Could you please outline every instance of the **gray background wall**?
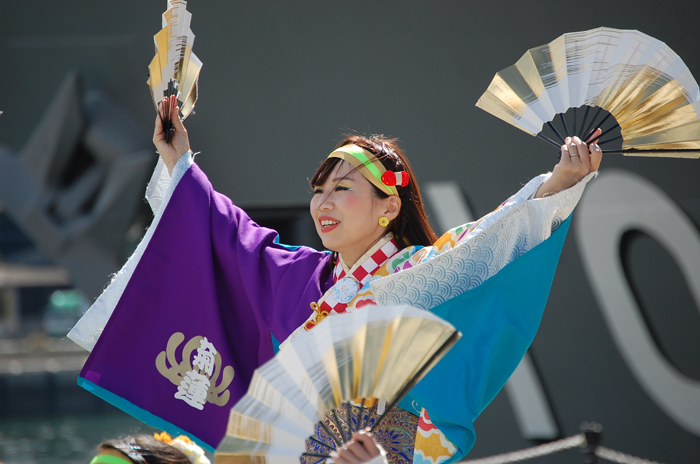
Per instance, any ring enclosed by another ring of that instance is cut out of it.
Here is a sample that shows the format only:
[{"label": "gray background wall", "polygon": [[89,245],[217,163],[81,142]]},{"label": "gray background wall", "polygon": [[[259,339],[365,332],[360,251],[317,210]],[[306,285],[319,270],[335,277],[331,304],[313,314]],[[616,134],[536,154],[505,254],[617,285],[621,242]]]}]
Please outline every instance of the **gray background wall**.
[{"label": "gray background wall", "polygon": [[[372,1],[248,2],[190,2],[196,39],[194,50],[204,64],[196,113],[187,123],[193,148],[202,152],[197,160],[217,189],[247,207],[298,206],[309,201],[307,179],[344,132],[379,133],[400,137],[421,181],[455,180],[461,186],[475,215],[486,214],[535,174],[551,169],[557,159],[545,144],[503,123],[473,106],[496,72],[513,63],[529,48],[543,44],[566,32],[603,26],[637,29],[664,41],[682,57],[695,76],[700,76],[699,21],[700,3],[693,0],[665,1],[592,1],[586,2],[540,1],[451,1],[429,2]],[[113,97],[149,137],[155,115],[145,81],[153,53],[152,36],[159,28],[165,1],[25,1],[0,3],[0,110],[0,142],[19,152],[33,130],[66,73],[77,68],[87,89],[101,89]],[[614,343],[584,271],[573,227],[566,244],[542,326],[531,351],[562,437],[576,433],[582,420],[596,420],[605,424],[605,445],[663,462],[692,462],[700,452],[700,438],[678,426],[641,388]],[[687,377],[700,382],[700,316],[679,270],[667,253],[651,239],[630,235],[623,244],[636,287],[650,291],[638,293],[645,316],[665,354]],[[697,226],[700,222],[700,161],[606,157],[602,171],[614,167],[642,175],[667,193]],[[533,445],[519,432],[508,400],[502,393],[477,422],[479,438],[470,458]]]}]

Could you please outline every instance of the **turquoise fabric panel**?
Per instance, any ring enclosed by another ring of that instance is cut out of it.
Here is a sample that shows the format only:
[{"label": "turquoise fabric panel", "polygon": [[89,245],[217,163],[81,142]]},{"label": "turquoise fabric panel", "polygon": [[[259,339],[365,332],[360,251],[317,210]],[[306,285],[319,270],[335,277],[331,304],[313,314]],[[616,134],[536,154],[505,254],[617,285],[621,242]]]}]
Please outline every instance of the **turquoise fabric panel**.
[{"label": "turquoise fabric panel", "polygon": [[273,347],[274,354],[276,355],[279,351],[280,344],[281,344],[271,332],[270,334]]},{"label": "turquoise fabric panel", "polygon": [[410,393],[410,399],[417,402],[427,410],[432,421],[459,450],[448,462],[454,462],[463,459],[475,442],[476,437],[473,422],[498,393],[516,368],[532,342],[539,326],[549,293],[558,261],[570,222],[570,217],[545,241],[504,267],[501,271],[477,287],[430,310],[450,322],[463,334],[462,338],[440,362]]}]

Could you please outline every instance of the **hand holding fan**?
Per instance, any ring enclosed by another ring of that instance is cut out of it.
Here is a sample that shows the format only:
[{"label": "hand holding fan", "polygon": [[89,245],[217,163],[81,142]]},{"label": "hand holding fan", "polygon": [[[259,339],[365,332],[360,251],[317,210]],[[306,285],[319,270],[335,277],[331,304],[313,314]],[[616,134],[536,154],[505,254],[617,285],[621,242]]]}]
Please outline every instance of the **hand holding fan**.
[{"label": "hand holding fan", "polygon": [[[508,123],[557,147],[564,142],[564,136],[576,136],[585,141],[612,115],[618,123],[604,131],[599,146],[622,139],[622,149],[604,150],[604,153],[620,153],[625,155],[700,158],[700,89],[684,62],[664,43],[638,31],[602,28],[565,34],[548,44],[531,49],[515,64],[497,73],[493,80],[476,105]],[[571,108],[580,108],[586,106],[583,118],[577,121],[576,110],[568,125],[564,114]],[[543,133],[544,124],[550,128],[558,142]],[[603,137],[620,127],[620,136]],[[561,125],[558,130],[552,123],[557,115]],[[589,111],[596,107],[594,117],[588,120]],[[607,114],[599,121],[603,109]]]},{"label": "hand holding fan", "polygon": [[[156,54],[149,66],[149,78],[148,83],[156,110],[164,97],[176,96],[180,110],[180,117],[184,120],[192,113],[198,94],[197,85],[202,63],[192,52],[194,36],[190,28],[191,13],[186,10],[186,0],[168,0],[168,7],[162,16],[162,28],[154,37]],[[165,118],[161,118],[167,141],[172,130],[168,105]]]},{"label": "hand holding fan", "polygon": [[[329,412],[334,415],[337,410],[350,411],[349,401],[365,398],[386,400],[388,404],[383,415],[374,421],[373,430],[378,427],[383,418],[462,336],[452,325],[429,312],[406,306],[384,307],[370,305],[350,313],[329,316],[313,329],[302,333],[285,343],[274,358],[256,370],[247,393],[232,409],[226,434],[216,452],[216,463],[298,463],[316,424],[324,419]],[[352,427],[347,435],[341,428],[342,441],[348,441],[352,435]],[[317,457],[325,458],[333,446],[322,444],[330,449]]]}]

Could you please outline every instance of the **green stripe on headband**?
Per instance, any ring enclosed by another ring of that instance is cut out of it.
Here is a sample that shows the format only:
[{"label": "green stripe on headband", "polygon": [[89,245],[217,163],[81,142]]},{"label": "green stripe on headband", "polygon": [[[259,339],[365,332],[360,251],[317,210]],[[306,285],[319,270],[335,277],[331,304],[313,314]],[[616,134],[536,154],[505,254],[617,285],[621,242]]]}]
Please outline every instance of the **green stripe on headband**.
[{"label": "green stripe on headband", "polygon": [[[359,169],[366,178],[381,190],[390,195],[399,195],[394,187],[388,186],[382,182],[381,177],[384,172],[386,172],[386,168],[381,163],[372,153],[356,145],[346,145],[334,150],[329,156],[343,159],[349,162],[355,167]],[[338,151],[352,156],[356,162],[352,160],[347,159],[343,156],[337,155]],[[361,167],[365,168],[367,172],[363,171]]]},{"label": "green stripe on headband", "polygon": [[112,455],[101,454],[96,456],[91,460],[90,464],[134,464],[132,460]]},{"label": "green stripe on headband", "polygon": [[368,169],[376,179],[381,181],[381,175],[382,175],[372,161],[360,150],[355,149],[354,151],[352,148],[354,147],[349,147],[350,149],[346,150],[342,149],[346,147],[342,147],[337,151],[343,151],[347,153],[351,154],[360,160],[364,166],[366,166]]}]

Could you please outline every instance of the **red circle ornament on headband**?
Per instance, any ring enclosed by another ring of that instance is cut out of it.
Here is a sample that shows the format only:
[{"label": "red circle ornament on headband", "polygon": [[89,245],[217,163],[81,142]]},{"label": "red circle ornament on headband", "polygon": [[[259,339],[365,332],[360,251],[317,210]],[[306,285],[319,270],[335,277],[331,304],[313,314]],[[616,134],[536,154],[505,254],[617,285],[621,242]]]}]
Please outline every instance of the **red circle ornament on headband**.
[{"label": "red circle ornament on headband", "polygon": [[398,172],[390,171],[386,171],[381,175],[381,180],[385,185],[390,186],[395,186],[406,187],[409,182],[409,174],[405,171],[396,171]]}]

